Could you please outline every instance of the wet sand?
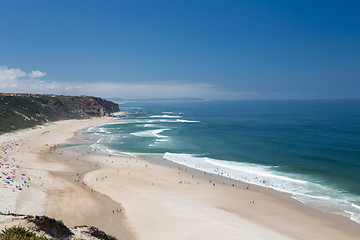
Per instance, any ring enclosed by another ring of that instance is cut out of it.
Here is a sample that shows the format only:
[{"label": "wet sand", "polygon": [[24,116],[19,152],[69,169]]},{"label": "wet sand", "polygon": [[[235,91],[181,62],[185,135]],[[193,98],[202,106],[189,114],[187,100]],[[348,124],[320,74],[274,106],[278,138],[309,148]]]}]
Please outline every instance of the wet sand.
[{"label": "wet sand", "polygon": [[91,152],[86,145],[66,147],[53,147],[57,145],[77,141],[73,137],[77,131],[95,125],[111,121],[111,117],[87,120],[75,120],[63,121],[36,128],[0,136],[0,142],[17,143],[7,154],[10,158],[14,158],[19,167],[16,174],[24,174],[31,179],[27,187],[20,191],[12,192],[7,188],[0,188],[1,193],[5,196],[0,200],[11,203],[6,205],[11,212],[38,215],[44,214],[62,220],[69,225],[93,225],[120,239],[358,239],[360,235],[360,225],[344,217],[332,214],[324,213],[319,210],[308,207],[292,199],[290,195],[228,179],[220,176],[207,174],[161,159],[145,159],[126,156],[113,156]]}]

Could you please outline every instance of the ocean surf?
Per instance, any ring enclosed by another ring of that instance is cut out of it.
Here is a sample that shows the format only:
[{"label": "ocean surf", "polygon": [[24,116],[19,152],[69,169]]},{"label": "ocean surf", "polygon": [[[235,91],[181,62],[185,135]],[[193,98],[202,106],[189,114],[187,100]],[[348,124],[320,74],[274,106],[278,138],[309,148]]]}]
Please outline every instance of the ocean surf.
[{"label": "ocean surf", "polygon": [[98,134],[99,140],[92,145],[94,149],[114,154],[128,154],[133,155],[156,154],[170,161],[203,171],[288,193],[295,199],[310,206],[342,215],[360,223],[360,116],[360,100],[319,100],[317,101],[236,101],[184,103],[125,103],[120,106],[126,113],[113,123],[90,128],[85,134]]}]

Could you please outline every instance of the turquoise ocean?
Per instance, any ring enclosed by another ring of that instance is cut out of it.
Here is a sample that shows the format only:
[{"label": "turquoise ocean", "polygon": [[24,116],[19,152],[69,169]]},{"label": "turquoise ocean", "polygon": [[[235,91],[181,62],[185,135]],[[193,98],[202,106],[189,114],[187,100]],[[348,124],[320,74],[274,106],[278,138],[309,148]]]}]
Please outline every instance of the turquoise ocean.
[{"label": "turquoise ocean", "polygon": [[293,198],[307,205],[326,211],[340,214],[360,223],[360,100],[319,100],[229,101],[170,102],[124,102],[112,99],[120,104],[120,109],[127,112],[118,117],[115,122],[90,128],[85,134],[97,135],[97,142],[91,145],[95,150],[113,154],[144,155],[158,156],[194,168],[292,194]]}]

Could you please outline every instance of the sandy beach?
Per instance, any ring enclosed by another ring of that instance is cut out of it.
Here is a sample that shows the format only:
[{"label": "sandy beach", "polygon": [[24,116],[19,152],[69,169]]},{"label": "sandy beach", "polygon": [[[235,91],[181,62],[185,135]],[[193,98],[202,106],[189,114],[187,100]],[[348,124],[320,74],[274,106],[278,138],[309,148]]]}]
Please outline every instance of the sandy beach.
[{"label": "sandy beach", "polygon": [[61,147],[59,145],[77,141],[76,133],[91,126],[113,121],[110,117],[85,120],[70,120],[57,122],[0,136],[1,152],[1,164],[0,211],[36,215],[46,215],[62,220],[70,226],[81,225],[93,225],[120,239],[338,239],[360,239],[360,225],[342,216],[325,213],[313,208],[308,207],[292,199],[289,195],[216,176],[183,167],[165,160],[149,161],[145,158],[129,156],[113,156],[91,152],[87,145]]}]

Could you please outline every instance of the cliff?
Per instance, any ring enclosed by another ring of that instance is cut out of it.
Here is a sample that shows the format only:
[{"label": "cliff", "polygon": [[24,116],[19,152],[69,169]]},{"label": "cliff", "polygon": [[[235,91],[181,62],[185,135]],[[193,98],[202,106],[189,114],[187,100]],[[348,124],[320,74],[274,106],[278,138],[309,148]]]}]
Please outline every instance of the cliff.
[{"label": "cliff", "polygon": [[11,96],[8,94],[2,94],[0,97],[0,134],[6,132],[24,128],[32,127],[46,122],[53,121],[71,119],[82,119],[105,116],[120,110],[118,104],[97,97],[81,96],[65,96],[43,95],[37,95],[15,94]]}]

